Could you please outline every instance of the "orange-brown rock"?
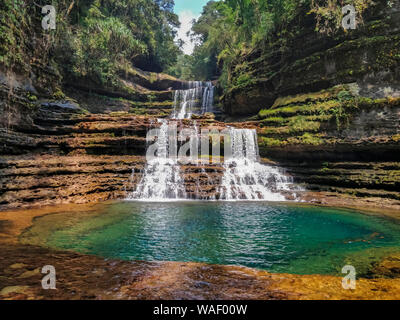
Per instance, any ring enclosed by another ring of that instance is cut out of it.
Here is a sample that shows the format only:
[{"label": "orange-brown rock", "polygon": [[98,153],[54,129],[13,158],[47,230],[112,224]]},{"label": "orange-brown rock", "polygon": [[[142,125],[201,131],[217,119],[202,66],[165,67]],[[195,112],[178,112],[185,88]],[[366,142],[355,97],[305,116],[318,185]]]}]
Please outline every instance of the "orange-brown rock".
[{"label": "orange-brown rock", "polygon": [[[400,299],[400,279],[358,279],[356,290],[345,290],[342,286],[342,277],[312,275],[306,276],[282,274],[273,274],[263,271],[236,266],[209,265],[197,263],[163,262],[146,262],[107,260],[96,257],[62,251],[55,251],[39,247],[2,244],[2,254],[0,258],[0,299],[35,299],[58,300],[62,299],[73,300],[79,299],[94,300],[108,299],[154,300],[158,299],[167,300],[276,300],[366,300]],[[41,286],[42,275],[39,271],[45,265],[54,265],[57,272],[57,290],[43,290]]]}]

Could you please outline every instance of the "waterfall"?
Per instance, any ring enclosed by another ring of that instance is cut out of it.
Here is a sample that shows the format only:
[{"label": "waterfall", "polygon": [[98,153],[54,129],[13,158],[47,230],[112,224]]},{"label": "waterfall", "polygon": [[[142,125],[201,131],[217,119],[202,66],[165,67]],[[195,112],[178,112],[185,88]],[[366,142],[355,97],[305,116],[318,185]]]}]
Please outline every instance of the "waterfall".
[{"label": "waterfall", "polygon": [[[181,123],[180,119],[190,119],[193,114],[202,114],[213,111],[214,89],[212,82],[189,81],[186,89],[175,91],[174,104],[174,110],[170,119],[158,119],[159,129],[151,128],[150,141],[156,140],[155,144],[147,147],[149,155],[149,150],[153,152],[152,156],[147,158],[147,162],[140,181],[133,192],[129,195],[128,200],[153,201],[204,199],[235,201],[243,200],[260,201],[285,201],[285,196],[281,193],[290,194],[295,198],[291,178],[282,173],[278,168],[260,163],[256,129],[244,129],[228,128],[221,136],[224,140],[224,160],[222,164],[208,163],[207,171],[212,170],[219,174],[217,178],[211,179],[208,173],[204,168],[204,159],[209,159],[208,154],[201,154],[201,150],[211,150],[206,147],[215,131],[204,133],[194,120],[191,125]],[[184,175],[191,176],[191,186],[186,187]],[[177,133],[177,122],[185,129]],[[206,189],[212,187],[212,193],[207,193]],[[192,164],[185,167],[181,164]],[[219,152],[216,158],[220,159]],[[199,162],[199,150],[201,157]],[[205,140],[205,149],[203,144]]]},{"label": "waterfall", "polygon": [[190,81],[187,89],[175,91],[174,98],[174,110],[171,117],[173,119],[191,119],[193,114],[202,114],[213,111],[214,93],[215,88],[212,83],[212,82]]},{"label": "waterfall", "polygon": [[230,128],[230,135],[232,150],[232,156],[224,161],[224,167],[225,171],[220,188],[220,199],[229,201],[238,200],[284,201],[285,197],[280,192],[284,191],[286,192],[290,191],[290,186],[293,182],[291,178],[282,174],[278,169],[268,165],[264,165],[259,162],[259,154],[256,130]]},{"label": "waterfall", "polygon": [[184,182],[181,176],[180,166],[176,157],[169,157],[171,145],[170,147],[169,126],[169,121],[158,119],[161,125],[158,131],[158,138],[156,143],[157,151],[156,157],[148,160],[144,170],[142,178],[134,192],[128,196],[128,200],[154,201],[155,202],[159,201],[185,199],[185,191]]},{"label": "waterfall", "polygon": [[[217,189],[216,194],[211,194],[206,198],[201,196],[204,190],[200,182],[201,176],[205,176],[209,179],[208,175],[198,158],[199,139],[200,133],[196,122],[190,129],[186,129],[184,136],[186,145],[195,148],[186,150],[181,154],[177,151],[178,143],[174,139],[180,135],[171,135],[169,129],[171,120],[158,120],[161,125],[157,132],[157,139],[155,145],[157,151],[155,157],[148,159],[141,180],[133,193],[129,195],[128,200],[155,201],[201,199],[236,201],[246,200],[253,201],[286,201],[285,196],[281,193],[290,194],[296,199],[294,191],[300,191],[300,189],[294,190],[292,179],[281,172],[278,168],[260,163],[256,129],[241,129],[229,128],[225,142],[230,144],[231,154],[225,154],[224,162],[218,166],[223,169],[221,182]],[[185,164],[191,164],[189,168],[193,169],[193,164],[198,168],[196,172],[201,172],[195,183],[196,194],[189,196],[186,191],[185,179],[183,177],[184,173],[181,165],[185,160]],[[187,158],[187,151],[194,154],[194,158]],[[176,153],[176,156],[170,156]]]},{"label": "waterfall", "polygon": [[207,82],[205,87],[204,89],[202,103],[202,114],[209,112],[213,112],[214,92],[215,88],[212,83],[213,82]]}]

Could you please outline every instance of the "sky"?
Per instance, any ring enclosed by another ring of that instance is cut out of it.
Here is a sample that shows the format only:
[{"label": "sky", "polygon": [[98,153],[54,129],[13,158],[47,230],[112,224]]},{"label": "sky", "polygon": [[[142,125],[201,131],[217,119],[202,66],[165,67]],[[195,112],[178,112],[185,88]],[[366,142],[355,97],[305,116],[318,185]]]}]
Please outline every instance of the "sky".
[{"label": "sky", "polygon": [[193,19],[197,19],[200,15],[202,11],[203,6],[206,5],[209,0],[175,0],[175,8],[174,10],[176,14],[178,14],[181,25],[180,30],[179,28],[177,37],[185,42],[183,49],[184,52],[189,55],[193,52],[194,46],[190,41],[190,39],[186,34],[191,28],[191,23]]}]

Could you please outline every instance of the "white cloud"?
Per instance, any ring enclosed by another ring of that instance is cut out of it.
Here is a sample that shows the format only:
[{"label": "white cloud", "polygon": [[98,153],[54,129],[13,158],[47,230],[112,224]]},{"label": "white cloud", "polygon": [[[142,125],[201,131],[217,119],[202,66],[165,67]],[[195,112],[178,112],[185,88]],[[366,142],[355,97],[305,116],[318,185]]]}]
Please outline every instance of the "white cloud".
[{"label": "white cloud", "polygon": [[178,39],[182,39],[185,43],[183,47],[183,49],[184,53],[189,55],[193,53],[194,48],[194,44],[190,41],[190,37],[187,36],[187,32],[191,30],[192,24],[193,19],[196,19],[200,16],[196,16],[192,11],[188,10],[184,10],[179,13],[179,19],[181,23],[180,29],[178,31],[177,37]]}]

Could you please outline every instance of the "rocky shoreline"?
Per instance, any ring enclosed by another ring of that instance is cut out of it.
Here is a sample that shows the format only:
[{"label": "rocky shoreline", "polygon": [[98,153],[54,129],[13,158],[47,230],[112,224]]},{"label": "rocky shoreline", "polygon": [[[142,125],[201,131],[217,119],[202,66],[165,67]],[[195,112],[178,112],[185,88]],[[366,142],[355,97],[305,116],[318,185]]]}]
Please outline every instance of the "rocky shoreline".
[{"label": "rocky shoreline", "polygon": [[[117,73],[113,85],[86,77],[67,77],[63,70],[64,66],[52,66],[46,56],[30,50],[36,46],[21,44],[20,48],[26,51],[26,70],[2,63],[0,67],[0,211],[0,299],[400,299],[400,256],[387,257],[373,272],[376,278],[360,280],[357,291],[343,291],[340,278],[323,276],[272,275],[267,272],[232,266],[215,266],[193,263],[112,261],[90,256],[23,245],[18,240],[18,236],[39,216],[70,208],[78,213],[89,205],[123,199],[137,186],[145,165],[146,133],[157,125],[157,118],[169,118],[174,108],[174,90],[189,88],[188,83],[165,74],[143,71],[129,64]],[[361,29],[332,36],[316,33],[314,15],[303,14],[296,24],[288,26],[287,34],[269,40],[264,49],[243,50],[232,64],[225,88],[218,87],[219,99],[215,114],[192,117],[199,127],[223,129],[229,127],[257,129],[261,161],[278,167],[306,191],[297,192],[298,199],[306,204],[357,209],[368,214],[378,214],[393,219],[400,219],[400,52],[399,23],[400,5],[396,2],[388,6],[382,2],[368,11]],[[190,199],[215,199],[224,170],[218,165],[200,166],[182,165],[184,187]],[[56,291],[40,290],[40,266],[53,263],[59,269],[60,288]],[[189,120],[180,120],[180,128],[190,126]],[[34,36],[39,30],[30,27],[29,34]]]},{"label": "rocky shoreline", "polygon": [[[344,290],[341,285],[342,278],[333,276],[311,275],[273,274],[264,271],[236,266],[211,265],[198,263],[126,261],[104,259],[99,257],[29,245],[20,244],[19,235],[33,224],[38,217],[68,210],[74,211],[78,216],[80,211],[94,210],[97,205],[80,205],[53,206],[37,209],[18,211],[8,211],[0,213],[0,241],[2,249],[0,260],[0,299],[35,299],[54,300],[65,299],[69,300],[82,299],[94,300],[109,299],[134,299],[147,300],[164,299],[205,300],[209,299],[258,300],[311,300],[318,299],[329,300],[346,299],[350,300],[387,299],[400,299],[400,255],[389,255],[373,268],[368,279],[357,279],[357,290]],[[43,277],[40,271],[43,265],[55,265],[57,272],[57,290],[43,290],[40,282]],[[398,210],[388,210],[385,215],[399,220]]]},{"label": "rocky shoreline", "polygon": [[[2,254],[0,258],[0,299],[9,300],[75,300],[79,299],[94,300],[128,300],[132,299],[145,300],[167,299],[201,300],[214,299],[245,300],[312,300],[317,299],[330,300],[345,299],[349,300],[388,299],[400,299],[400,279],[397,274],[400,267],[400,256],[389,256],[376,267],[376,279],[357,279],[357,290],[344,290],[341,285],[342,277],[312,275],[303,276],[284,274],[271,274],[267,272],[243,267],[201,264],[197,263],[125,261],[103,259],[98,257],[20,244],[14,236],[9,236],[8,241],[1,240]],[[41,267],[51,264],[57,269],[57,290],[43,290],[41,286]],[[0,233],[4,232],[6,228],[2,227]]]},{"label": "rocky shoreline", "polygon": [[[266,272],[242,267],[170,262],[132,262],[109,260],[67,252],[56,251],[35,247],[15,245],[16,246],[5,245],[0,260],[0,298],[14,300],[61,300],[76,300],[80,299],[91,300],[159,300],[222,300],[321,300],[399,299],[400,279],[358,279],[357,290],[344,290],[341,285],[341,278],[328,276],[300,276],[284,274],[270,274]],[[43,290],[40,282],[43,276],[40,272],[41,268],[48,264],[54,265],[57,271],[57,290]],[[391,262],[399,265],[400,259]]]}]

